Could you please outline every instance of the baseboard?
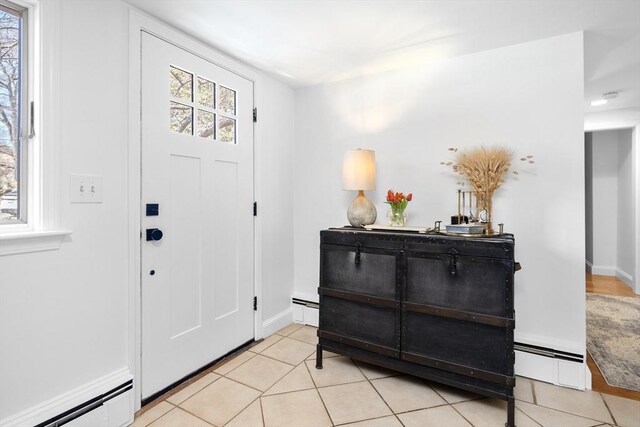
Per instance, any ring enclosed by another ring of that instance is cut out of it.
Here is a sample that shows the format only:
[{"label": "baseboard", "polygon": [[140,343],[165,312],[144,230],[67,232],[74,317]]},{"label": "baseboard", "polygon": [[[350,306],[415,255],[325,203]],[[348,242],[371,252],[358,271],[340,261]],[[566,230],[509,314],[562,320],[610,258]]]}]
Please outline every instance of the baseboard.
[{"label": "baseboard", "polygon": [[590,387],[590,377],[585,356],[585,348],[575,343],[526,334],[517,334],[515,344],[516,352],[515,374],[561,386],[583,390]]},{"label": "baseboard", "polygon": [[290,324],[293,323],[293,312],[291,306],[289,308],[274,316],[267,320],[263,324],[263,332],[265,338],[269,336]]},{"label": "baseboard", "polygon": [[[34,406],[23,411],[0,420],[0,427],[19,426],[33,426],[44,422],[68,411],[114,389],[122,384],[132,380],[133,378],[128,368],[123,368],[119,370],[99,378],[55,397],[40,404]],[[124,422],[119,422],[115,420],[112,426],[126,425],[133,421],[133,406],[131,401],[128,417]]]},{"label": "baseboard", "polygon": [[635,284],[632,276],[627,273],[619,268],[615,268],[615,276],[619,279],[624,282],[631,287],[632,290],[634,290],[634,286]]},{"label": "baseboard", "polygon": [[591,268],[591,273],[595,275],[614,276],[616,276],[616,268],[615,266],[611,266],[593,265],[592,263]]},{"label": "baseboard", "polygon": [[585,259],[586,271],[588,273],[593,273],[592,271],[593,265],[590,261],[586,260]]},{"label": "baseboard", "polygon": [[317,302],[302,299],[293,297],[292,299],[293,319],[295,323],[300,323],[316,327],[320,326],[319,325],[319,306]]}]

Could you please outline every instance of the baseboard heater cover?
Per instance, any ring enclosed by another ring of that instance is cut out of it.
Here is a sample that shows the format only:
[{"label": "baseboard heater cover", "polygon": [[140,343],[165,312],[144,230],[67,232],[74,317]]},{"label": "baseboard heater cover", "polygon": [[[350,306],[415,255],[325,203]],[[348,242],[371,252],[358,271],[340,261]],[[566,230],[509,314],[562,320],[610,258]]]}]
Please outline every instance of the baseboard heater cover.
[{"label": "baseboard heater cover", "polygon": [[572,353],[534,345],[524,343],[514,342],[514,350],[529,353],[546,357],[564,360],[573,362],[582,363],[584,362],[584,356],[579,354]]},{"label": "baseboard heater cover", "polygon": [[319,304],[316,302],[301,299],[297,298],[292,298],[292,303],[294,304],[306,306],[306,307],[314,309],[319,309]]},{"label": "baseboard heater cover", "polygon": [[56,427],[61,426],[101,406],[110,400],[132,389],[133,387],[133,380],[130,380],[97,397],[89,400],[70,409],[35,426],[36,427]]}]

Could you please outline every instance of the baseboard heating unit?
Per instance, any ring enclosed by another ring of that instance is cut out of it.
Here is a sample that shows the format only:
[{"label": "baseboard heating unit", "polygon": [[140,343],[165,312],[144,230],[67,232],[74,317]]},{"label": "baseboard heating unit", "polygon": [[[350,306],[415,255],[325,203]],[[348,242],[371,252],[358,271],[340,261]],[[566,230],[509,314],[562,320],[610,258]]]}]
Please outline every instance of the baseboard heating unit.
[{"label": "baseboard heating unit", "polygon": [[514,345],[514,349],[517,351],[558,359],[580,363],[583,363],[584,359],[583,355],[562,351],[544,347],[527,344],[523,343],[515,342]]},{"label": "baseboard heating unit", "polygon": [[58,427],[70,423],[86,414],[99,408],[106,404],[113,399],[133,389],[133,380],[130,380],[118,386],[99,396],[89,400],[70,409],[35,426],[36,427]]}]

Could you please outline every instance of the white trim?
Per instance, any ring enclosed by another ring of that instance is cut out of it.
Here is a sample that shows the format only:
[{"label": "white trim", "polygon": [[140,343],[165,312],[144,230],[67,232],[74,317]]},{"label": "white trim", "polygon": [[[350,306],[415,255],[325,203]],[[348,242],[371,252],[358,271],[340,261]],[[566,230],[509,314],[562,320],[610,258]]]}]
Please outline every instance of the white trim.
[{"label": "white trim", "polygon": [[[214,63],[253,82],[254,86],[254,97],[257,92],[256,84],[258,73],[249,67],[147,15],[131,6],[129,12],[129,137],[128,166],[127,170],[128,190],[128,208],[129,216],[128,223],[129,241],[128,245],[129,281],[129,345],[130,349],[129,356],[132,373],[136,379],[134,383],[134,412],[141,408],[141,392],[139,383],[141,368],[141,304],[140,295],[141,291],[140,240],[140,191],[141,185],[140,166],[141,134],[140,121],[141,31],[147,32],[180,48]],[[258,219],[254,224],[254,295],[259,297],[258,309],[254,314],[254,335],[256,339],[264,337],[263,326],[261,321],[262,311],[262,267],[260,239],[255,237],[262,235],[262,222]],[[254,172],[254,191],[256,195],[261,194],[261,188]],[[258,161],[255,154],[256,132],[254,132],[254,168]]]},{"label": "white trim", "polygon": [[69,240],[68,236],[70,236],[72,232],[68,230],[54,230],[56,231],[24,232],[20,233],[4,234],[0,234],[0,256],[10,255],[59,249],[62,243]]},{"label": "white trim", "polygon": [[537,346],[585,356],[586,350],[586,344],[584,343],[573,341],[568,341],[550,338],[532,334],[522,333],[518,333],[517,328],[515,331],[515,342]]},{"label": "white trim", "polygon": [[521,343],[582,355],[583,363],[563,360],[516,350],[516,358],[515,371],[516,375],[527,377],[561,386],[579,389],[590,388],[590,374],[585,373],[589,370],[586,361],[586,344],[555,339],[529,334],[519,334],[516,329],[515,341]]},{"label": "white trim", "polygon": [[613,266],[593,265],[592,263],[591,268],[591,273],[595,275],[614,276],[616,276],[616,271],[617,267]]},{"label": "white trim", "polygon": [[640,275],[640,125],[636,124],[632,131],[632,154],[634,159],[632,163],[633,177],[632,191],[635,196],[634,217],[636,218],[635,231],[635,241],[636,245],[635,250],[635,257],[636,261],[635,266],[635,275],[634,292],[640,294],[640,280],[637,279]]},{"label": "white trim", "polygon": [[637,124],[634,120],[630,120],[624,121],[614,121],[597,125],[585,126],[584,132],[593,132],[610,130],[619,129],[626,129],[635,127]]},{"label": "white trim", "polygon": [[293,323],[293,313],[291,307],[287,309],[267,320],[263,324],[264,337],[267,337],[271,335],[285,327]]},{"label": "white trim", "polygon": [[619,279],[624,282],[628,285],[633,289],[634,281],[633,276],[632,276],[621,269],[617,267],[615,269],[615,276]]},{"label": "white trim", "polygon": [[536,380],[550,383],[561,386],[583,390],[591,387],[591,376],[587,366],[586,361],[582,363],[563,360],[525,352],[516,350],[515,371],[515,375],[531,378]]},{"label": "white trim", "polygon": [[[258,215],[254,217],[254,295],[257,299],[258,303],[254,318],[254,339],[258,340],[270,335],[265,332],[265,324],[262,320],[264,315],[263,305],[263,259],[262,255],[263,233],[263,216],[260,212],[262,205],[262,192],[263,188],[260,179],[262,167],[259,161],[261,154],[261,146],[258,134],[259,127],[258,122],[254,122],[254,139],[253,160],[254,202],[257,203]],[[254,81],[254,108],[257,108],[260,100],[260,85],[257,77]]]},{"label": "white trim", "polygon": [[39,80],[41,84],[39,108],[40,118],[36,115],[36,132],[39,131],[40,163],[39,189],[41,219],[40,228],[49,230],[56,229],[60,223],[60,210],[62,179],[60,166],[62,158],[62,129],[60,123],[60,113],[62,109],[62,92],[60,82],[60,78],[63,74],[60,49],[61,9],[59,0],[48,1],[40,1],[40,44],[41,75]]},{"label": "white trim", "polygon": [[89,400],[101,395],[133,378],[127,367],[124,367],[116,371],[87,383],[67,392],[61,394],[49,400],[25,410],[19,413],[0,420],[0,427],[34,425],[43,422]]},{"label": "white trim", "polygon": [[592,269],[593,265],[590,261],[586,260],[585,259],[586,272],[588,273],[592,273]]},{"label": "white trim", "polygon": [[62,180],[59,172],[62,155],[61,150],[61,129],[59,117],[61,106],[61,93],[58,76],[62,75],[60,57],[60,0],[34,1],[23,1],[19,3],[29,8],[29,25],[32,30],[33,44],[30,48],[31,61],[29,61],[33,85],[30,89],[36,106],[34,119],[36,138],[27,141],[29,161],[27,166],[29,171],[27,208],[28,212],[27,224],[17,225],[6,224],[1,226],[2,230],[0,255],[34,252],[59,248],[71,231],[60,229],[60,199]]},{"label": "white trim", "polygon": [[292,303],[291,306],[292,308],[293,322],[312,326],[319,327],[319,307],[312,307],[305,305]]}]

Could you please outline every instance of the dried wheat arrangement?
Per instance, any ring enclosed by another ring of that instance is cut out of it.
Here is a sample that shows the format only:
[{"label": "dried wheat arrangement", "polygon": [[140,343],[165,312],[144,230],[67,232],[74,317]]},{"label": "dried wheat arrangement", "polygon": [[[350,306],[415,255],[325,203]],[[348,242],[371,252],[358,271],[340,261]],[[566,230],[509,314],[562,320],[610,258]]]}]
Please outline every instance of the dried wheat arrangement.
[{"label": "dried wheat arrangement", "polygon": [[509,170],[513,156],[513,152],[509,149],[502,147],[479,147],[472,149],[459,152],[456,157],[456,164],[453,169],[464,176],[474,190],[479,193],[484,192],[493,192],[503,184],[505,176]]},{"label": "dried wheat arrangement", "polygon": [[[504,147],[487,147],[481,146],[475,148],[460,150],[454,147],[449,148],[448,151],[455,155],[455,161],[444,161],[440,164],[452,168],[453,171],[464,177],[475,192],[490,192],[492,193],[502,185],[512,165],[514,154],[511,149]],[[521,163],[535,163],[531,154],[520,158]],[[512,170],[513,174],[518,175],[517,170]],[[464,186],[464,182],[458,182],[458,185]]]},{"label": "dried wheat arrangement", "polygon": [[[448,149],[450,153],[455,155],[455,161],[440,162],[443,166],[450,167],[465,179],[457,184],[464,187],[464,181],[468,182],[476,196],[476,207],[478,211],[485,210],[489,213],[489,219],[492,213],[492,201],[494,192],[502,185],[512,165],[515,155],[511,149],[504,147],[485,147],[481,146],[475,148],[460,150],[454,147]],[[520,162],[528,164],[535,163],[531,154],[520,158]],[[518,175],[518,171],[512,170],[513,174]]]}]

